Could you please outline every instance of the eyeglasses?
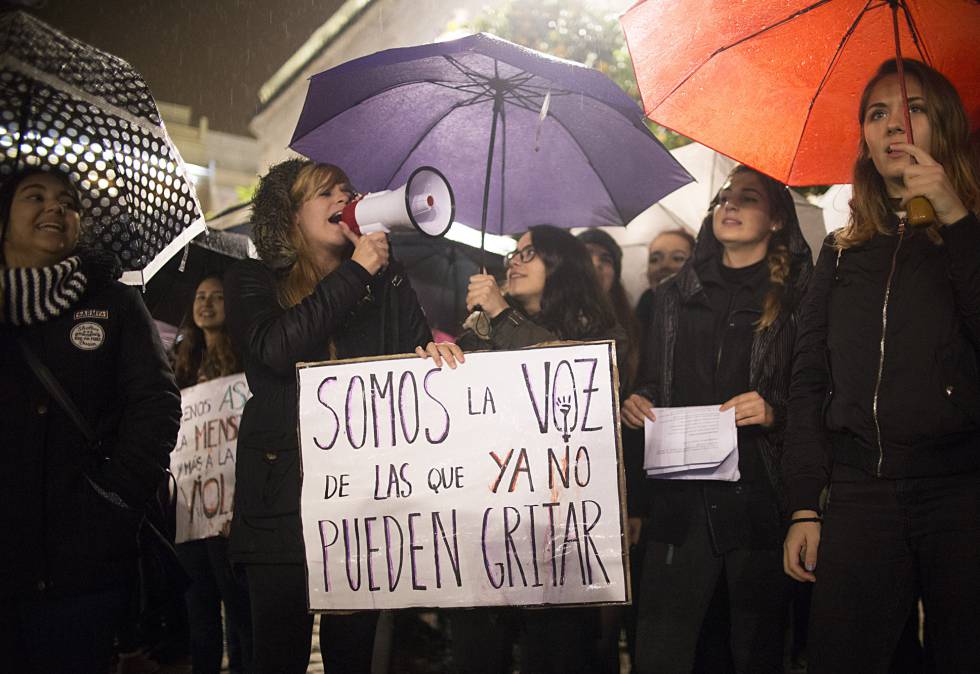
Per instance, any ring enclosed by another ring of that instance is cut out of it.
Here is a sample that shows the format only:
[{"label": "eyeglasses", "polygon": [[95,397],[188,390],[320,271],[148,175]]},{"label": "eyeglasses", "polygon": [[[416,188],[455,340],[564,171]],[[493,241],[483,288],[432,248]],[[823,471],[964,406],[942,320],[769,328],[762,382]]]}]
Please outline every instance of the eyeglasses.
[{"label": "eyeglasses", "polygon": [[523,248],[509,252],[505,255],[504,260],[506,266],[510,267],[515,259],[523,264],[527,264],[535,258],[536,252],[532,244]]}]

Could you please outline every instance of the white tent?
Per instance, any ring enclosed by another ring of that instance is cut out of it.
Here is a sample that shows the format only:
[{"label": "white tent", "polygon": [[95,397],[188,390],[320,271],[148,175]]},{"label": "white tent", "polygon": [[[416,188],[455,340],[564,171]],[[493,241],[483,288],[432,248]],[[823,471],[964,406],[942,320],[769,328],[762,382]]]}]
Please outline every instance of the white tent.
[{"label": "white tent", "polygon": [[[700,144],[692,143],[676,149],[671,152],[696,180],[670,194],[642,213],[625,227],[603,227],[620,244],[624,252],[622,278],[624,286],[634,302],[646,288],[647,248],[650,241],[662,231],[682,227],[696,235],[711,199],[722,186],[726,177],[736,162]],[[794,191],[793,195],[804,236],[814,252],[818,250],[825,235],[822,209]]]}]

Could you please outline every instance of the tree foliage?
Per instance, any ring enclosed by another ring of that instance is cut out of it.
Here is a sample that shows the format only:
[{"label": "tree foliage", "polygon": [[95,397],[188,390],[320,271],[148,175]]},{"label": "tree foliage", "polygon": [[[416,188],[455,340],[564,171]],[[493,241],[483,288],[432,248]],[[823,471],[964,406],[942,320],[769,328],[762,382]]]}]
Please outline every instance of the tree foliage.
[{"label": "tree foliage", "polygon": [[[601,10],[581,0],[507,0],[494,7],[486,7],[481,15],[468,23],[450,25],[451,30],[470,30],[474,32],[487,32],[511,41],[558,57],[576,61],[597,69],[608,76],[640,105],[642,104],[624,36],[616,14]],[[667,148],[672,148],[687,144],[689,140],[683,136],[647,120],[647,126]]]}]

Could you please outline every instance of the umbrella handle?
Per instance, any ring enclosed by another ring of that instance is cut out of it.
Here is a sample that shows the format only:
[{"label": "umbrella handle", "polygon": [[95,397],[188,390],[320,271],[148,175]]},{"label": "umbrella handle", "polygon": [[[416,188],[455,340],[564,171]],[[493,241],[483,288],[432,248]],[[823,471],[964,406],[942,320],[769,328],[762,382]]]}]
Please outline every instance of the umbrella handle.
[{"label": "umbrella handle", "polygon": [[926,227],[931,225],[936,222],[936,215],[932,205],[926,197],[918,196],[909,200],[906,205],[906,218],[909,225],[913,227]]}]

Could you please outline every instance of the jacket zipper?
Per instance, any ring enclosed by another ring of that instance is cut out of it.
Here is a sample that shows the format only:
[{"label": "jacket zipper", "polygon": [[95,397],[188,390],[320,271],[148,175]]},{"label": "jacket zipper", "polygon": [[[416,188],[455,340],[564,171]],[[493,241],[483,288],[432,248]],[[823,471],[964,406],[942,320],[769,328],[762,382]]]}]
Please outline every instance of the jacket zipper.
[{"label": "jacket zipper", "polygon": [[879,362],[877,376],[874,391],[872,408],[879,454],[876,470],[876,476],[881,478],[883,459],[883,447],[878,415],[878,402],[883,373],[885,354],[888,307],[892,282],[896,266],[898,254],[903,242],[906,222],[906,217],[902,216],[899,220],[898,229],[898,242],[894,250],[889,273],[887,278],[882,313],[882,329],[880,345]]}]

